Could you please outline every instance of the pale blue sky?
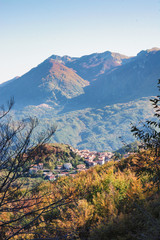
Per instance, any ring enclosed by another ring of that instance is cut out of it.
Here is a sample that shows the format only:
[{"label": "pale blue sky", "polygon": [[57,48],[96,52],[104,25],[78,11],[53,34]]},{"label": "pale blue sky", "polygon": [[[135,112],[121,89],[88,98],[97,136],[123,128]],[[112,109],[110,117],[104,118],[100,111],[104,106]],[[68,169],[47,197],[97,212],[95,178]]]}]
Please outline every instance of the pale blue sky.
[{"label": "pale blue sky", "polygon": [[103,52],[107,50],[124,54],[129,56],[136,55],[139,51],[155,47],[160,47],[160,0],[0,0],[0,83],[21,75],[28,71],[53,54],[61,55],[69,55],[73,57],[77,57],[95,52]]}]

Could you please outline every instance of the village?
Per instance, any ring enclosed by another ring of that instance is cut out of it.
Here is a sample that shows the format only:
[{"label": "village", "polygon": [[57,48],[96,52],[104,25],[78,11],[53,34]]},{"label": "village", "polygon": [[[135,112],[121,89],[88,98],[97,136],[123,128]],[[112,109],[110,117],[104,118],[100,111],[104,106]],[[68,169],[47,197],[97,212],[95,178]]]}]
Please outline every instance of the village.
[{"label": "village", "polygon": [[33,178],[33,176],[36,177],[41,173],[41,174],[45,180],[48,180],[53,181],[60,177],[65,176],[71,176],[73,177],[78,173],[82,171],[86,171],[90,168],[98,164],[101,165],[102,165],[107,162],[112,160],[114,155],[112,152],[102,152],[90,151],[86,149],[84,150],[80,150],[70,147],[70,150],[74,152],[75,154],[79,156],[83,159],[83,163],[77,164],[76,167],[72,167],[74,166],[70,163],[70,159],[67,160],[69,161],[65,163],[60,165],[56,165],[55,169],[52,171],[49,169],[45,169],[43,163],[40,162],[40,163],[32,165],[30,169],[29,168],[29,173]]}]

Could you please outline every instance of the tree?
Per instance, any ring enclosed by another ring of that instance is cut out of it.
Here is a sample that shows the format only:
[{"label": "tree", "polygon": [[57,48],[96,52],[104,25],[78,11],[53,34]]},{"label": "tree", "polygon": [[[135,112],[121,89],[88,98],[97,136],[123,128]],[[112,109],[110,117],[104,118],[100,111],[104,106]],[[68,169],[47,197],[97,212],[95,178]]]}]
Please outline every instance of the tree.
[{"label": "tree", "polygon": [[[153,120],[146,120],[146,123],[140,122],[141,126],[139,127],[133,125],[131,129],[131,132],[133,132],[134,136],[141,140],[142,140],[144,147],[148,149],[154,149],[157,156],[159,156],[160,142],[160,96],[158,96],[150,100],[151,102],[155,111]],[[160,91],[160,78],[158,81],[158,88]]]},{"label": "tree", "polygon": [[27,179],[26,177],[30,168],[34,163],[34,158],[36,153],[36,149],[49,140],[55,131],[55,127],[53,126],[43,131],[37,135],[35,131],[39,121],[36,119],[30,118],[25,121],[14,121],[10,115],[14,102],[12,98],[8,104],[7,111],[3,105],[0,112],[0,239],[13,239],[25,233],[31,234],[38,223],[43,213],[55,208],[66,203],[66,199],[62,199],[58,201],[52,201],[50,197],[52,193],[48,191],[42,192],[38,190],[39,185],[34,184],[34,186],[27,185]]},{"label": "tree", "polygon": [[[136,138],[140,140],[144,149],[148,149],[150,152],[150,158],[146,159],[148,163],[148,167],[144,169],[144,170],[149,172],[153,177],[153,182],[157,184],[158,186],[158,190],[160,190],[160,97],[158,94],[158,96],[150,100],[153,106],[155,112],[154,114],[154,118],[151,120],[146,120],[146,122],[141,122],[140,120],[140,126],[138,126],[132,125],[131,131]],[[158,81],[158,88],[160,92],[160,78]]]}]

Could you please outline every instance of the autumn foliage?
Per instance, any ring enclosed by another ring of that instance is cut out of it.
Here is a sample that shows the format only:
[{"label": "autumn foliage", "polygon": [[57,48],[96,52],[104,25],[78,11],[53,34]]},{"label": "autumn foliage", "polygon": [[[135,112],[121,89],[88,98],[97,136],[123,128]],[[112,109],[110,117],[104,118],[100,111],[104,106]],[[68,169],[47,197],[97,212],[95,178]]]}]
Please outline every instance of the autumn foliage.
[{"label": "autumn foliage", "polygon": [[[34,199],[23,204],[26,208],[26,213],[32,209],[36,216],[48,205],[54,203],[52,207],[43,211],[43,212],[33,225],[23,230],[21,235],[12,239],[41,239],[49,237],[53,239],[120,239],[124,240],[129,239],[159,239],[160,203],[159,185],[154,162],[158,160],[148,151],[143,151],[124,160],[123,158],[120,162],[110,162],[102,166],[97,166],[86,171],[78,174],[74,177],[62,177],[53,183],[44,181],[36,190]],[[11,219],[13,214],[1,213],[1,219],[7,221]],[[7,239],[7,229],[0,228],[1,233],[2,239]],[[20,228],[23,223],[19,222],[19,225],[15,228]],[[16,200],[19,196],[13,196]],[[34,217],[31,214],[30,218]],[[22,220],[27,221],[27,218]],[[36,205],[34,201],[37,201]]]}]

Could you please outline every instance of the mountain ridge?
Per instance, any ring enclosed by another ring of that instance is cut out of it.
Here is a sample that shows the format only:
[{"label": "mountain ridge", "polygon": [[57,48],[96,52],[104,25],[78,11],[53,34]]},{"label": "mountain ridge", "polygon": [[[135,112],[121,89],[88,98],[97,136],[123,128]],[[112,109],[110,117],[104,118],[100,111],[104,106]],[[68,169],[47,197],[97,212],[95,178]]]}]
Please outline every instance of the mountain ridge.
[{"label": "mountain ridge", "polygon": [[16,101],[17,105],[38,105],[46,102],[50,102],[57,105],[60,102],[68,101],[66,99],[83,93],[83,88],[89,84],[86,80],[84,80],[79,76],[71,69],[61,64],[50,59],[47,59],[36,67],[32,69],[21,77],[13,81],[7,83],[0,88],[0,102],[6,102],[10,97],[14,96]]},{"label": "mountain ridge", "polygon": [[[140,119],[144,120],[149,117],[152,117],[153,111],[152,107],[149,101],[150,97],[158,94],[157,82],[160,77],[160,50],[155,48],[139,52],[136,57],[128,57],[107,51],[100,54],[96,53],[78,58],[72,58],[68,56],[61,57],[53,55],[21,77],[13,81],[8,82],[4,85],[0,85],[0,101],[3,105],[13,94],[15,98],[14,115],[14,119],[27,118],[28,116],[36,116],[40,121],[42,126],[54,123],[59,126],[52,141],[65,143],[69,144],[76,148],[82,149],[87,148],[91,150],[103,151],[106,150],[112,151],[121,147],[121,143],[119,137],[124,137],[127,144],[134,140],[130,132],[130,123],[137,123]],[[78,70],[81,74],[77,74],[77,67],[80,66]],[[85,79],[89,75],[90,79]],[[82,78],[83,74],[86,77]]]},{"label": "mountain ridge", "polygon": [[128,62],[118,68],[115,68],[113,71],[107,72],[99,76],[96,81],[91,84],[84,89],[84,94],[70,100],[65,108],[68,109],[72,108],[76,109],[87,107],[95,107],[108,105],[116,103],[121,103],[134,100],[143,97],[147,97],[153,95],[158,95],[157,85],[157,81],[160,76],[160,50],[152,51],[147,51],[142,52]]},{"label": "mountain ridge", "polygon": [[81,76],[82,78],[86,79],[90,82],[91,82],[97,79],[95,78],[103,73],[103,72],[108,71],[126,62],[131,58],[118,53],[107,51],[106,52],[100,53],[95,53],[88,55],[83,56],[79,58],[72,58],[68,56],[64,56],[62,57],[54,55],[53,54],[50,58],[61,62],[66,65],[66,66],[75,70],[77,74]]}]

